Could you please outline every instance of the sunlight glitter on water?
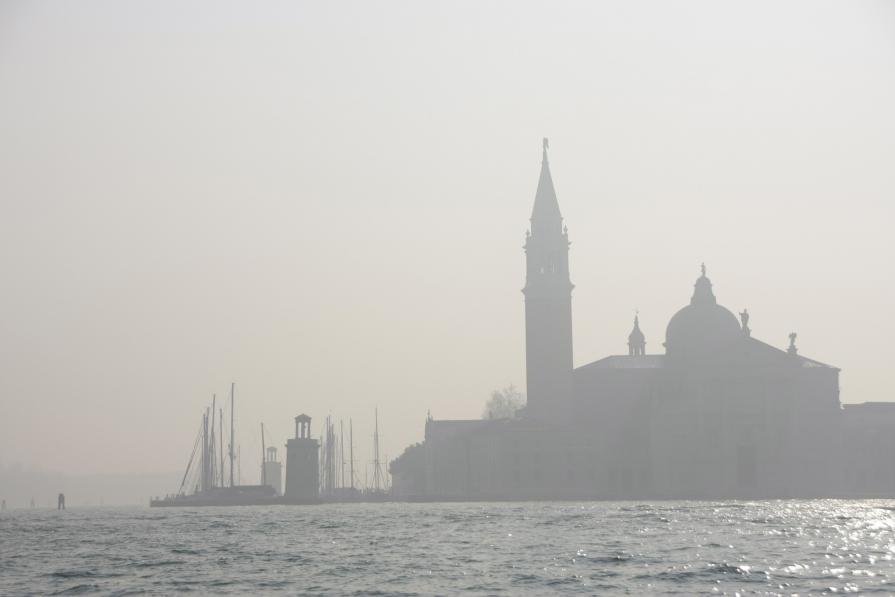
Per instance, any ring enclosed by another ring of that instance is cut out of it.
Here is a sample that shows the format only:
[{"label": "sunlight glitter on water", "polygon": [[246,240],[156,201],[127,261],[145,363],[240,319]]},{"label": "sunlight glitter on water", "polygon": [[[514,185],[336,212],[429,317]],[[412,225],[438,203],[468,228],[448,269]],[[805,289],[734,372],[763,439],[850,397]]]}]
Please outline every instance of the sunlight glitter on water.
[{"label": "sunlight glitter on water", "polygon": [[819,594],[892,592],[895,517],[891,502],[821,500],[749,502],[381,504],[175,510],[121,509],[9,511],[0,516],[0,594],[20,594],[145,592],[156,595],[185,590],[219,594],[297,593],[336,595],[368,594],[423,595],[446,593],[528,595],[551,593],[610,594]]}]

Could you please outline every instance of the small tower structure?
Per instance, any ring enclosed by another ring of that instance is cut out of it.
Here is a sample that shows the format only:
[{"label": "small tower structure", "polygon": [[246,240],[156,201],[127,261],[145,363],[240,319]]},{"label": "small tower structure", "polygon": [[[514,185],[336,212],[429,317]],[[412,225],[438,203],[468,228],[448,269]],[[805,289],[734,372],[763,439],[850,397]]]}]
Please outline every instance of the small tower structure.
[{"label": "small tower structure", "polygon": [[635,316],[633,329],[628,337],[629,356],[641,356],[645,355],[645,337],[639,327],[639,314],[635,315]]},{"label": "small tower structure", "polygon": [[265,483],[275,489],[277,496],[282,495],[282,466],[278,459],[277,448],[273,446],[266,447],[265,459],[263,464],[264,468],[263,474]]},{"label": "small tower structure", "polygon": [[319,442],[311,437],[310,418],[306,413],[295,417],[295,438],[287,441],[286,484],[284,495],[287,500],[294,501],[316,501],[319,497]]}]

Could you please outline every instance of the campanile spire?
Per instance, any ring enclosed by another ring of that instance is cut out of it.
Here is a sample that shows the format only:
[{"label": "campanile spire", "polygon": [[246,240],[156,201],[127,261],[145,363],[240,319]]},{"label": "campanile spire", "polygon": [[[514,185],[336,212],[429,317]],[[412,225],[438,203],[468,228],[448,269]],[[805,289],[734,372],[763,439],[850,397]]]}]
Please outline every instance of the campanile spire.
[{"label": "campanile spire", "polygon": [[544,138],[541,168],[531,219],[531,228],[526,237],[526,284],[524,289],[526,321],[526,369],[528,401],[527,415],[544,420],[565,421],[571,416],[572,329],[571,318],[571,294],[573,287],[570,279],[568,259],[569,246],[568,235],[563,223],[551,175],[547,153],[548,141]]},{"label": "campanile spire", "polygon": [[542,233],[547,234],[553,232],[560,233],[562,229],[562,219],[549,165],[548,153],[549,141],[544,137],[541,167],[540,173],[531,219],[532,234]]}]

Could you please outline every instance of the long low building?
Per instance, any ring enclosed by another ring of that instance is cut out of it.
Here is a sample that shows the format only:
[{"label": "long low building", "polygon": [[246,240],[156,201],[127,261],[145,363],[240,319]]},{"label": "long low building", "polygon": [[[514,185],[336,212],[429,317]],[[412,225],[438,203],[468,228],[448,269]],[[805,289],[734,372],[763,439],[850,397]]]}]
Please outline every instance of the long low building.
[{"label": "long low building", "polygon": [[427,420],[424,441],[407,449],[391,466],[396,494],[411,499],[684,499],[808,497],[895,497],[895,403],[840,404],[838,368],[799,354],[794,333],[784,351],[752,337],[746,310],[738,316],[718,303],[704,264],[689,302],[668,321],[663,354],[646,354],[646,341],[636,317],[628,341],[628,354],[610,356],[574,369],[572,362],[572,288],[568,264],[569,241],[553,186],[545,143],[541,171],[525,248],[527,267],[525,287],[527,406],[512,419],[455,421]]}]

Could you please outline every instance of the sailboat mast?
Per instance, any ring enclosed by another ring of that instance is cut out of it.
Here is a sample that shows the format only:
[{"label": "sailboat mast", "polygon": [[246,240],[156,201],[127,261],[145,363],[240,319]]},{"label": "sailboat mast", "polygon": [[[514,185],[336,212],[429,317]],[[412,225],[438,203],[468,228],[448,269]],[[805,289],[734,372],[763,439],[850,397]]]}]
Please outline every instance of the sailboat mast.
[{"label": "sailboat mast", "polygon": [[216,410],[216,394],[213,394],[213,401],[210,416],[210,436],[211,438],[209,448],[210,475],[211,487],[215,487],[216,481],[215,460],[215,440],[222,441],[223,438],[215,438],[215,427],[214,422]]},{"label": "sailboat mast", "polygon": [[183,495],[187,480],[192,469],[193,462],[196,454],[197,449],[201,440],[202,429],[200,424],[200,430],[195,439],[193,449],[178,491],[178,495]]},{"label": "sailboat mast", "polygon": [[266,474],[266,466],[265,462],[266,458],[266,450],[264,432],[264,426],[262,421],[261,426],[262,452],[261,471],[261,485],[267,485]]},{"label": "sailboat mast", "polygon": [[340,434],[339,453],[340,475],[340,485],[343,489],[345,486],[345,471],[344,448],[344,435],[343,420],[340,419]]},{"label": "sailboat mast", "polygon": [[332,495],[334,484],[334,471],[333,448],[333,433],[332,429],[331,416],[327,416],[326,421],[326,446],[325,450],[326,466],[326,487],[328,495]]},{"label": "sailboat mast", "polygon": [[220,485],[223,489],[225,485],[225,475],[224,460],[223,445],[224,441],[223,426],[223,409],[219,408],[219,430],[220,440],[219,444],[220,462]]},{"label": "sailboat mast", "polygon": [[205,413],[203,413],[202,420],[200,427],[201,444],[200,461],[199,486],[198,487],[199,491],[204,491],[204,486],[206,465],[207,451],[206,433],[207,423],[207,417]]},{"label": "sailboat mast", "polygon": [[234,459],[235,455],[234,451],[235,447],[234,444],[235,440],[234,427],[234,404],[235,382],[231,382],[231,428],[229,452],[230,462],[230,486],[234,487]]},{"label": "sailboat mast", "polygon": [[355,479],[354,467],[353,446],[354,446],[353,439],[353,423],[352,419],[349,419],[349,436],[350,468],[350,486],[353,491],[355,487],[354,483]]},{"label": "sailboat mast", "polygon": [[203,445],[201,469],[202,472],[200,486],[201,490],[204,491],[208,489],[207,485],[208,469],[208,416],[207,411],[203,415],[203,437],[202,441]]},{"label": "sailboat mast", "polygon": [[378,408],[376,408],[374,412],[375,419],[374,434],[374,469],[373,473],[374,477],[373,484],[374,482],[374,491],[379,492],[381,488],[381,475],[379,455],[379,444],[378,421]]}]

